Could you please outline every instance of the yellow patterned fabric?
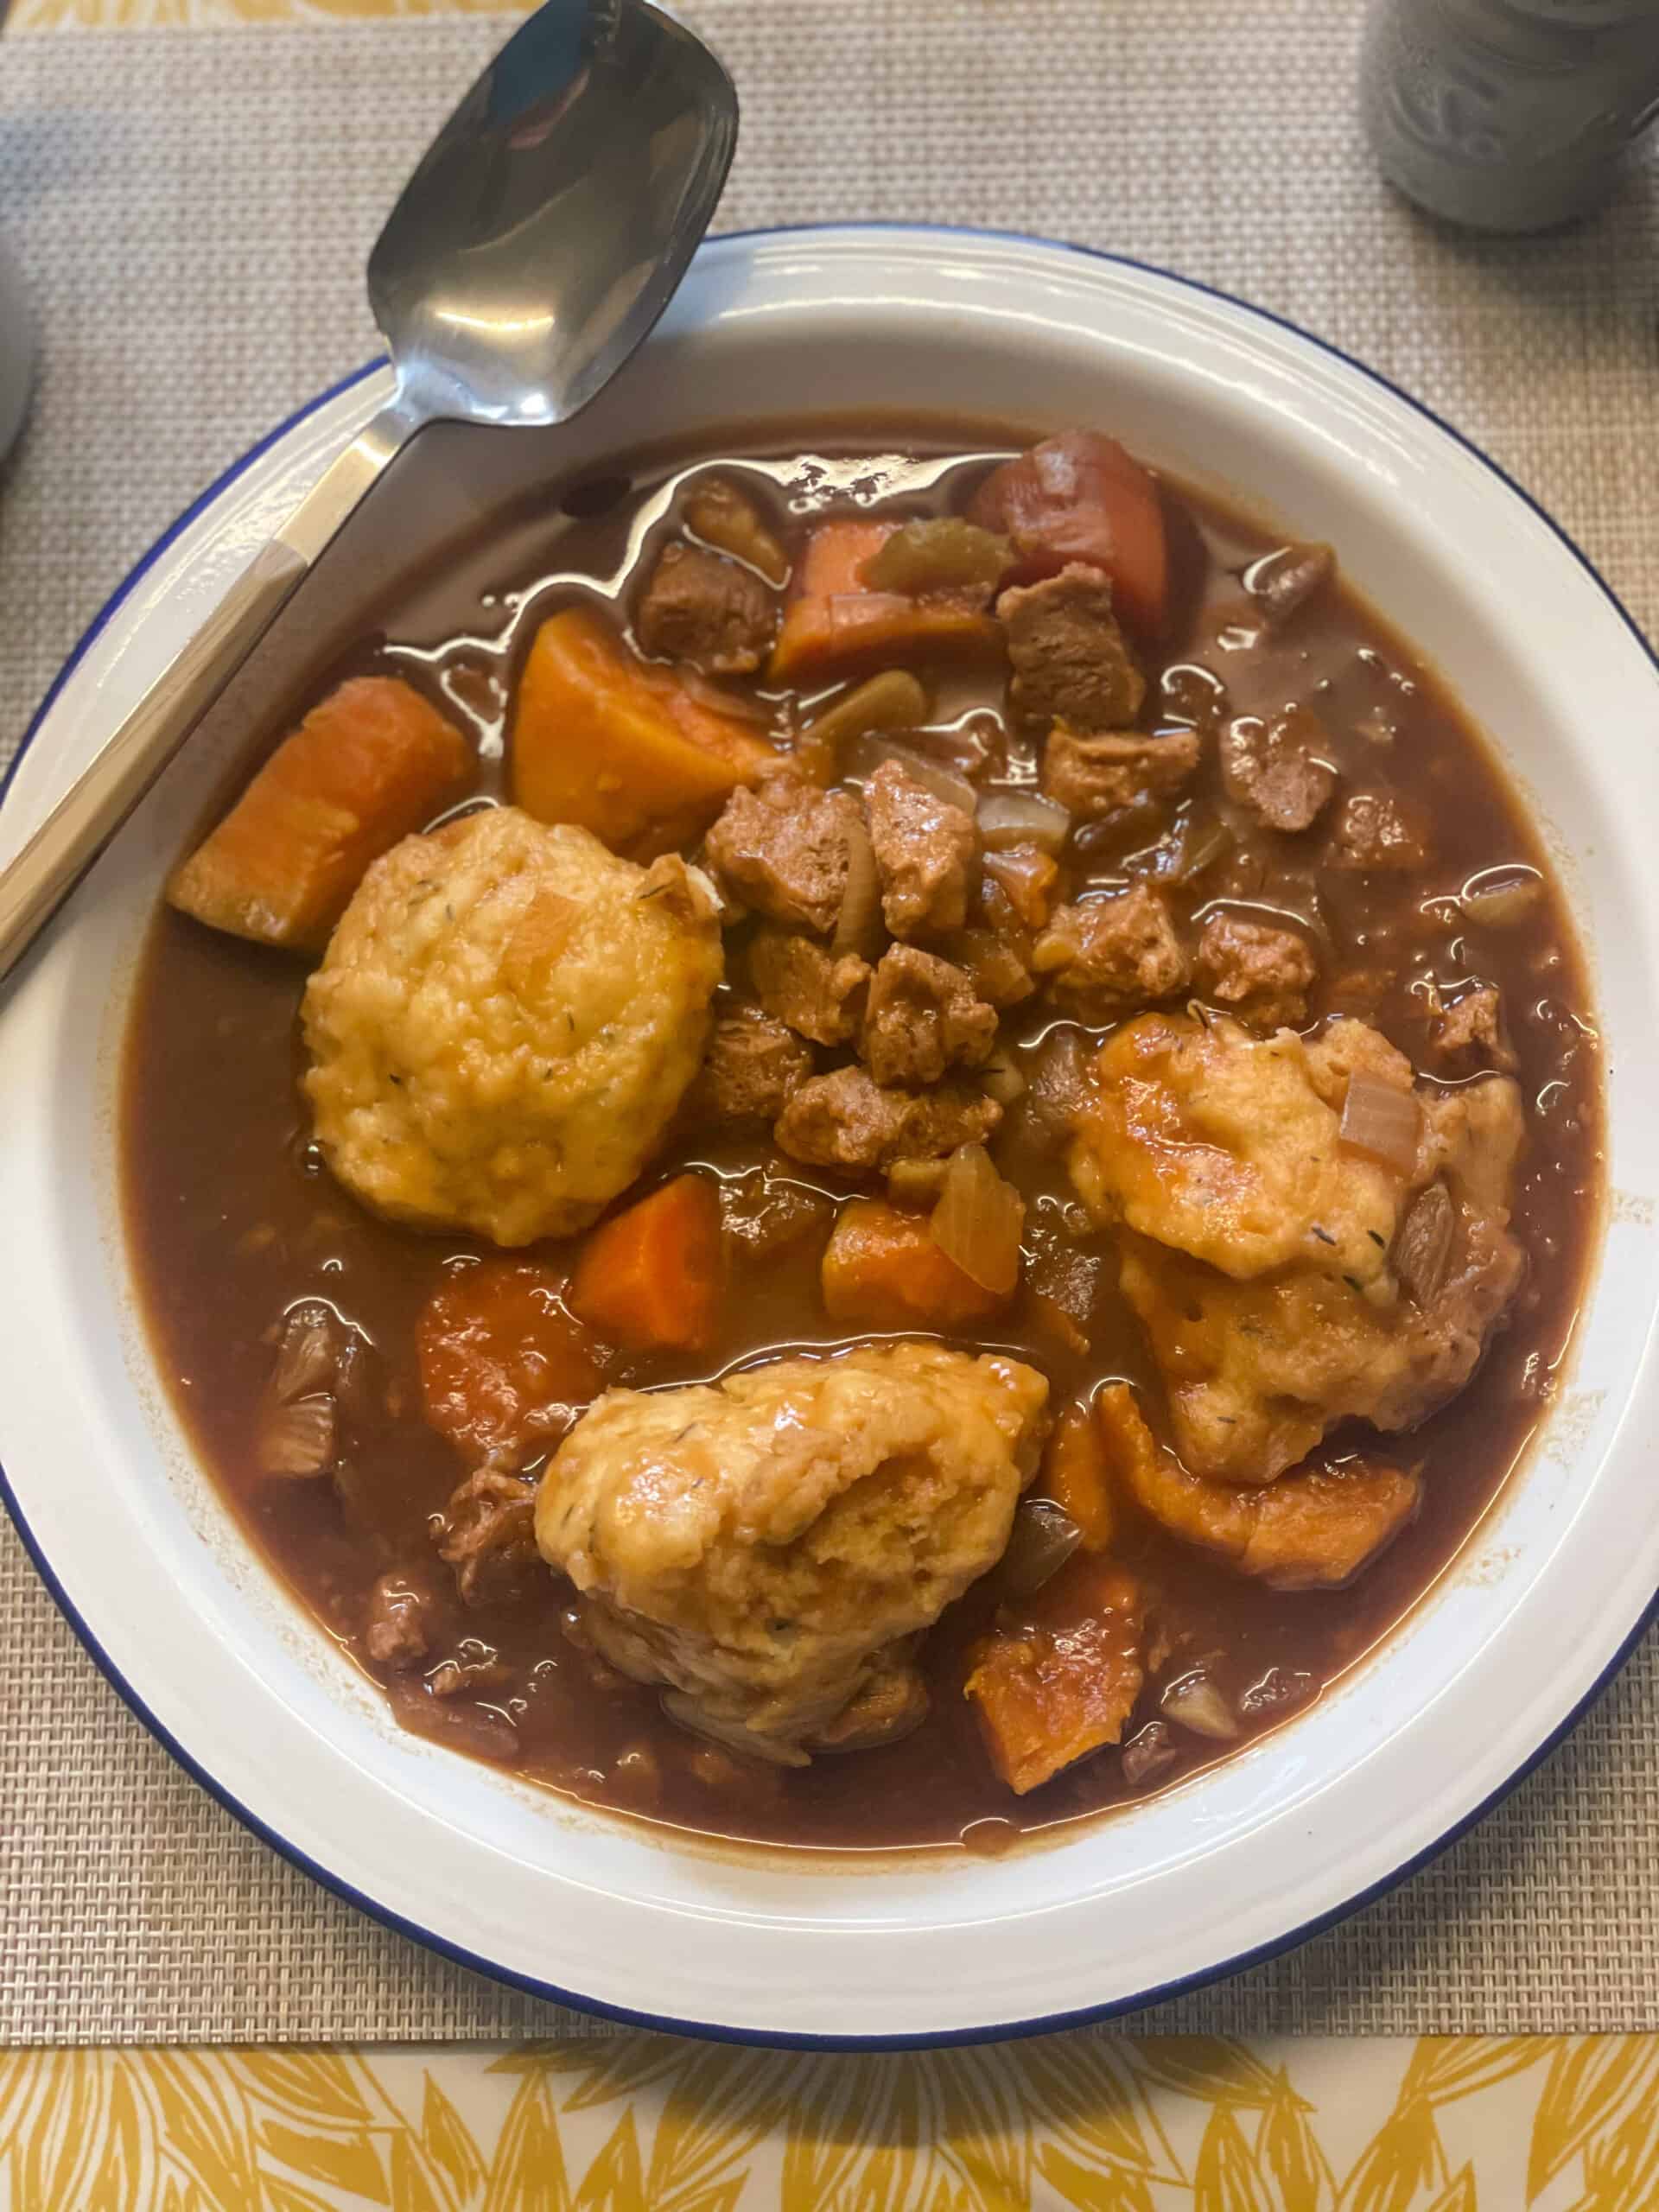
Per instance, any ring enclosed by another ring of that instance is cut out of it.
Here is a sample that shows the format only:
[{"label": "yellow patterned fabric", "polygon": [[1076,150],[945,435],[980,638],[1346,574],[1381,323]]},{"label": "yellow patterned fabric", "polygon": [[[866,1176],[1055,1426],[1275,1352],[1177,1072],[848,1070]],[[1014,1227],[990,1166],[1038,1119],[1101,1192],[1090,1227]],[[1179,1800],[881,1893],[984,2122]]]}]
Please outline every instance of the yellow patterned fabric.
[{"label": "yellow patterned fabric", "polygon": [[635,2034],[437,2053],[396,2048],[68,2050],[0,2058],[0,2206],[10,2212],[1652,2212],[1659,2204],[1659,2036],[1242,2044],[1213,2038],[1064,2036],[994,2049],[889,2056],[795,2056]]}]

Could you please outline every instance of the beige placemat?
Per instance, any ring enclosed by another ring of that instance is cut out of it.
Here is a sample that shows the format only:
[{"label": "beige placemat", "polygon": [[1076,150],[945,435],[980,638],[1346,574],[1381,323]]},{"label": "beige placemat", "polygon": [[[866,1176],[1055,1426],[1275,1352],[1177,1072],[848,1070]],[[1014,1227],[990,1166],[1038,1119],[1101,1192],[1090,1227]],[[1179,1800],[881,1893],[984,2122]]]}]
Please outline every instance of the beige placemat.
[{"label": "beige placemat", "polygon": [[[1130,252],[1244,294],[1357,352],[1445,412],[1535,491],[1586,546],[1650,632],[1659,631],[1659,533],[1652,491],[1659,440],[1659,189],[1650,171],[1591,230],[1557,240],[1484,245],[1438,234],[1389,197],[1358,143],[1351,92],[1356,8],[1313,0],[704,0],[694,10],[733,64],[744,92],[743,144],[721,221],[727,228],[837,217],[917,218],[1046,232]],[[0,494],[0,755],[80,629],[156,531],[257,435],[373,350],[354,274],[409,162],[505,24],[477,19],[20,38],[0,45],[0,221],[24,254],[44,313],[45,363],[32,431]],[[175,1767],[95,1675],[8,1529],[0,1541],[0,2038],[10,2042],[486,2037],[550,2028],[556,2013],[454,1968],[371,1924],[269,1853]],[[1390,1897],[1279,1961],[1141,2017],[1140,2024],[1241,2033],[1631,2029],[1659,2023],[1659,1645],[1650,1641],[1568,1746],[1467,1840]]]}]

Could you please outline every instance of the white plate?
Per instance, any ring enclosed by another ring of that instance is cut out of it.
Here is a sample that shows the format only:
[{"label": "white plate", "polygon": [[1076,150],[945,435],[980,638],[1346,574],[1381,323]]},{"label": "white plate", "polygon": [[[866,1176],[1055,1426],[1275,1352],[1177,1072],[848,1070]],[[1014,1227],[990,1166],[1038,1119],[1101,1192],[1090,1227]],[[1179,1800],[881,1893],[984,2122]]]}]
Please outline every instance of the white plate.
[{"label": "white plate", "polygon": [[[584,2005],[705,2033],[842,2042],[945,2040],[1048,2026],[1149,2000],[1303,1936],[1408,1871],[1526,1771],[1618,1663],[1659,1586],[1652,1476],[1659,1100],[1659,901],[1648,841],[1659,814],[1659,677],[1618,605],[1550,522],[1457,436],[1360,367],[1259,313],[1154,270],[1033,241],[931,231],[827,228],[711,243],[649,348],[562,448],[581,457],[712,426],[849,408],[955,411],[1108,427],[1153,461],[1241,496],[1338,547],[1347,574],[1445,671],[1540,809],[1591,951],[1608,1051],[1613,1207],[1593,1292],[1545,1441],[1444,1581],[1382,1653],[1306,1714],[1201,1779],[1051,1847],[990,1863],[962,1856],[823,1866],[656,1841],[410,1737],[254,1558],[191,1459],[150,1377],[113,1205],[111,1103],[129,966],[162,867],[239,737],[248,708],[228,709],[117,845],[4,1007],[0,1083],[0,1204],[10,1259],[0,1276],[0,1447],[19,1524],[63,1605],[118,1688],[206,1785],[289,1856],[375,1915],[483,1971]],[[374,373],[321,400],[223,479],[149,558],[77,651],[13,779],[0,844],[24,832],[381,393]],[[388,485],[310,603],[310,650],[354,592],[507,486],[552,471],[559,447],[523,433],[478,434],[461,475],[447,432]]]}]

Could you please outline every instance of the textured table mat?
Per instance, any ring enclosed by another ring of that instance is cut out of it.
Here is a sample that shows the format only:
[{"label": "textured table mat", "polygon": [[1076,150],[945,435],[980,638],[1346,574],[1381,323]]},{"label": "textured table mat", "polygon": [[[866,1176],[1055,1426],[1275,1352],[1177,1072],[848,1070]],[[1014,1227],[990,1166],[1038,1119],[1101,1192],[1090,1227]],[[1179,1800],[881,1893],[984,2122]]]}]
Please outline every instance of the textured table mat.
[{"label": "textured table mat", "polygon": [[[1589,230],[1546,241],[1482,244],[1438,232],[1388,195],[1357,139],[1351,88],[1357,9],[1308,0],[704,0],[692,10],[733,64],[744,93],[743,143],[721,219],[727,228],[840,217],[921,219],[1038,231],[1128,251],[1245,295],[1356,352],[1444,412],[1539,495],[1588,550],[1649,632],[1659,632],[1659,547],[1652,489],[1658,436],[1659,178],[1645,171]],[[0,220],[31,270],[44,326],[43,372],[29,435],[0,490],[0,760],[78,632],[148,543],[224,464],[295,405],[374,350],[356,276],[384,207],[457,89],[505,33],[505,18],[29,35],[0,42]],[[94,1672],[8,1529],[0,1530],[0,2041],[465,2038],[554,2031],[563,2015],[446,1964],[363,1919],[268,1852],[174,1767]],[[1659,2024],[1659,1647],[1651,1639],[1568,1745],[1471,1836],[1390,1897],[1280,1961],[1141,2017],[1136,2025],[1236,2033],[1634,2029]]]}]

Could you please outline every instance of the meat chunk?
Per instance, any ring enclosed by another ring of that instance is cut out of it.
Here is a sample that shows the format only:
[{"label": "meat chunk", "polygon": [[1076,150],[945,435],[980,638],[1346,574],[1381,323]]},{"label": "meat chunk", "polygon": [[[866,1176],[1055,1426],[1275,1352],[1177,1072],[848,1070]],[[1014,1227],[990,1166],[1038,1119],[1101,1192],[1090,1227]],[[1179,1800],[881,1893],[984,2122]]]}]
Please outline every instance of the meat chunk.
[{"label": "meat chunk", "polygon": [[1185,987],[1191,977],[1188,962],[1177,938],[1166,899],[1145,883],[1138,883],[1120,895],[1057,908],[1049,928],[1037,939],[1032,956],[1033,971],[1046,979],[1052,995],[1082,1019],[1100,1021],[1168,996]]},{"label": "meat chunk", "polygon": [[845,1742],[853,1707],[892,1713],[914,1706],[887,1677],[913,1675],[911,1640],[1001,1555],[1020,1493],[1035,1467],[1046,1384],[1034,1370],[1007,1358],[977,1358],[937,1345],[904,1343],[820,1359],[779,1359],[706,1386],[607,1393],[561,1446],[541,1483],[535,1524],[543,1557],[575,1583],[588,1632],[606,1659],[635,1680],[670,1686],[677,1716],[776,1762],[803,1765],[819,1740]]},{"label": "meat chunk", "polygon": [[858,1033],[871,974],[868,963],[855,953],[836,954],[810,938],[785,929],[764,926],[752,938],[747,954],[751,982],[766,1013],[804,1037],[828,1046],[848,1043]]},{"label": "meat chunk", "polygon": [[1328,543],[1287,544],[1253,563],[1246,576],[1247,588],[1272,626],[1277,627],[1325,588],[1336,571],[1335,554]]},{"label": "meat chunk", "polygon": [[[1521,1279],[1522,1254],[1507,1229],[1510,1198],[1522,1128],[1518,1090],[1497,1076],[1446,1094],[1413,1093],[1410,1065],[1376,1032],[1349,1020],[1312,1044],[1287,1033],[1255,1040],[1230,1021],[1144,1017],[1111,1037],[1096,1059],[1094,1098],[1078,1118],[1070,1162],[1075,1182],[1096,1219],[1124,1226],[1120,1287],[1143,1323],[1164,1377],[1181,1459],[1196,1475],[1236,1483],[1268,1482],[1315,1448],[1335,1422],[1354,1416],[1388,1431],[1411,1427],[1463,1386]],[[1410,1171],[1387,1166],[1338,1142],[1339,1112],[1350,1081],[1358,1072],[1414,1095],[1421,1131]],[[1438,1182],[1447,1192],[1452,1216],[1429,1270],[1397,1243],[1421,1194]]]},{"label": "meat chunk", "polygon": [[537,1562],[534,1530],[535,1491],[532,1484],[517,1474],[487,1467],[473,1473],[450,1497],[436,1540],[439,1554],[454,1570],[458,1594],[465,1604],[482,1603],[521,1588]]},{"label": "meat chunk", "polygon": [[1195,969],[1198,988],[1205,997],[1255,1026],[1270,1030],[1287,1026],[1300,1027],[1307,1018],[1307,995],[1316,979],[1317,969],[1310,949],[1297,933],[1226,912],[1217,912],[1206,921],[1198,947]]},{"label": "meat chunk", "polygon": [[1414,810],[1390,794],[1374,792],[1351,793],[1339,810],[1326,856],[1328,866],[1349,872],[1411,872],[1425,867],[1431,855],[1427,829]]},{"label": "meat chunk", "polygon": [[1246,1487],[1199,1479],[1156,1443],[1126,1383],[1112,1383],[1100,1392],[1096,1410],[1115,1478],[1143,1511],[1180,1539],[1219,1554],[1242,1571],[1281,1588],[1338,1587],[1351,1580],[1410,1522],[1421,1503],[1421,1478],[1380,1460],[1369,1459],[1287,1474],[1263,1486]]},{"label": "meat chunk", "polygon": [[797,1089],[775,1128],[776,1141],[784,1151],[802,1162],[849,1170],[887,1168],[899,1160],[942,1159],[963,1143],[982,1141],[995,1129],[1002,1116],[998,1103],[958,1082],[947,1080],[921,1093],[880,1087],[862,1067],[850,1066],[809,1079]]},{"label": "meat chunk", "polygon": [[1130,731],[1083,737],[1061,725],[1050,733],[1043,754],[1040,776],[1042,793],[1084,819],[1103,819],[1148,798],[1167,798],[1179,791],[1196,771],[1201,753],[1198,732],[1185,728],[1155,735]]},{"label": "meat chunk", "polygon": [[905,938],[960,929],[966,921],[971,873],[978,853],[978,834],[971,814],[937,795],[894,761],[882,762],[869,779],[865,795],[870,836],[880,880],[883,916],[892,934]]},{"label": "meat chunk", "polygon": [[1440,1010],[1432,1025],[1433,1050],[1443,1065],[1456,1067],[1484,1066],[1511,1072],[1518,1064],[1504,1034],[1500,994],[1495,986],[1479,983]]},{"label": "meat chunk", "polygon": [[518,809],[496,806],[396,846],[365,875],[305,990],[302,1026],[311,1063],[303,1082],[330,1170],[366,1206],[394,1220],[431,1230],[464,1229],[508,1248],[575,1232],[636,1177],[661,1138],[701,1062],[724,959],[712,887],[677,855],[664,855],[647,870],[619,857],[575,824],[542,825]]},{"label": "meat chunk", "polygon": [[370,1659],[378,1664],[403,1669],[417,1666],[431,1654],[434,1630],[428,1621],[435,1603],[432,1593],[419,1580],[398,1570],[381,1575],[370,1590],[364,1627],[364,1647]]},{"label": "meat chunk", "polygon": [[1078,732],[1112,731],[1134,724],[1145,696],[1145,682],[1113,612],[1113,587],[1101,570],[1073,563],[1042,582],[1004,591],[995,609],[1007,631],[1012,674],[1009,706],[1018,719],[1047,727],[1058,721]]},{"label": "meat chunk", "polygon": [[758,670],[770,648],[777,619],[776,602],[762,581],[749,569],[704,547],[675,542],[664,546],[636,608],[634,628],[640,645],[650,655],[688,661],[709,674],[747,674]]},{"label": "meat chunk", "polygon": [[1330,757],[1330,737],[1316,714],[1298,705],[1265,722],[1256,716],[1239,716],[1226,725],[1219,743],[1224,785],[1230,798],[1249,810],[1264,827],[1291,834],[1309,828],[1332,797],[1338,778]]},{"label": "meat chunk", "polygon": [[858,1049],[878,1084],[930,1084],[939,1079],[951,1065],[976,1066],[988,1056],[995,1041],[998,1019],[995,1008],[978,997],[969,976],[949,962],[911,946],[894,945],[875,967]]},{"label": "meat chunk", "polygon": [[833,1211],[830,1201],[820,1193],[783,1175],[760,1167],[722,1180],[720,1190],[722,1230],[728,1248],[755,1265],[765,1266],[781,1259],[829,1228]]},{"label": "meat chunk", "polygon": [[747,1011],[718,1020],[696,1092],[699,1103],[727,1121],[776,1120],[795,1087],[814,1071],[811,1050],[779,1020]]},{"label": "meat chunk", "polygon": [[738,904],[785,925],[827,935],[839,915],[848,880],[851,841],[859,825],[856,802],[844,791],[824,791],[792,776],[772,777],[755,791],[743,786],[734,791],[705,840],[706,861]]}]

